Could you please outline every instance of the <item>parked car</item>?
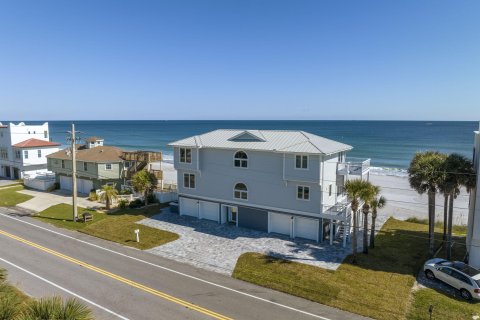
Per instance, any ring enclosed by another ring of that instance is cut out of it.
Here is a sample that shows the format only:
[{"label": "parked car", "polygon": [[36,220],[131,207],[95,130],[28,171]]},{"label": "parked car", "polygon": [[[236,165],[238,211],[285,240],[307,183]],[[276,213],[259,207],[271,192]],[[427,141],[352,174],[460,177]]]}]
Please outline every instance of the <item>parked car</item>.
[{"label": "parked car", "polygon": [[476,299],[480,300],[480,271],[462,262],[456,261],[449,261],[444,259],[437,258],[426,261],[424,265],[424,271],[427,278],[431,280],[437,279],[459,290],[463,299],[467,300]]}]

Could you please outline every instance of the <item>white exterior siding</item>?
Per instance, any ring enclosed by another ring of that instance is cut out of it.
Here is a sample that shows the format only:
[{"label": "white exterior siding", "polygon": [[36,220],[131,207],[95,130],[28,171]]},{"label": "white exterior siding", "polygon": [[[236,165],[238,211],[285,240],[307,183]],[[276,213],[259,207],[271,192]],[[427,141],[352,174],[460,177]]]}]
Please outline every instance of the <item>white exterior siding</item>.
[{"label": "white exterior siding", "polygon": [[467,248],[469,252],[469,264],[476,268],[480,268],[480,198],[480,131],[475,132],[474,145],[474,164],[477,175],[477,187],[470,194],[470,201],[469,216],[467,230]]},{"label": "white exterior siding", "polygon": [[[310,188],[310,199],[306,201],[297,199],[297,188],[298,182],[283,180],[283,154],[270,152],[248,151],[248,168],[238,168],[233,165],[233,156],[236,150],[207,149],[199,149],[200,156],[199,171],[195,169],[187,170],[177,167],[178,173],[178,187],[179,195],[183,194],[225,201],[245,203],[245,205],[257,205],[276,208],[281,208],[306,212],[317,214],[321,213],[320,209],[320,181],[314,182],[301,182]],[[248,200],[234,199],[234,187],[236,183],[245,183],[248,189]],[[185,173],[195,173],[195,189],[185,188],[183,181]]]}]

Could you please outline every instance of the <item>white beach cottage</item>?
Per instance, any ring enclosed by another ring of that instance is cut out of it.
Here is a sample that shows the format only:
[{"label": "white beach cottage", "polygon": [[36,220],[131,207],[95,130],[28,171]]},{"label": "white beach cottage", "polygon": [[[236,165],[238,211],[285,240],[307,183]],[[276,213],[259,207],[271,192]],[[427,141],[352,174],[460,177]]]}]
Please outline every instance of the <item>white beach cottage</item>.
[{"label": "white beach cottage", "polygon": [[469,264],[474,267],[480,269],[480,127],[479,130],[474,132],[474,138],[473,161],[477,176],[476,188],[470,193],[470,198],[469,213],[467,229],[467,248],[469,256]]},{"label": "white beach cottage", "polygon": [[335,237],[342,238],[344,246],[349,233],[351,220],[348,203],[344,190],[344,182],[352,175],[368,179],[369,169],[369,161],[354,164],[345,162],[345,153],[353,148],[351,146],[302,131],[252,130],[227,130],[214,131],[181,140],[168,144],[174,147],[174,165],[178,173],[179,208],[181,214],[238,226],[287,235],[292,238],[300,237],[317,241],[329,240],[332,244]]},{"label": "white beach cottage", "polygon": [[0,177],[12,179],[18,179],[23,178],[27,175],[33,175],[47,172],[47,161],[46,156],[59,150],[60,143],[50,142],[48,123],[40,125],[27,125],[21,121],[19,124],[10,123],[6,126],[0,122]]}]

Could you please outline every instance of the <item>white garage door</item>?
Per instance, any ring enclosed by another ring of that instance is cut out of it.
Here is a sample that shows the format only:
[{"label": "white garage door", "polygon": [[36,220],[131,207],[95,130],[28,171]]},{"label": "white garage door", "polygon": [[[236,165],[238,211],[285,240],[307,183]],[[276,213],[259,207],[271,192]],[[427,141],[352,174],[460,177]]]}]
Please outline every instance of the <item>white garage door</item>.
[{"label": "white garage door", "polygon": [[201,219],[205,219],[212,220],[218,222],[219,222],[219,204],[217,203],[204,201],[200,201],[199,204],[199,209],[200,211],[199,216]]},{"label": "white garage door", "polygon": [[79,193],[88,194],[90,193],[91,189],[93,189],[93,181],[85,179],[77,179],[77,190]]},{"label": "white garage door", "polygon": [[188,198],[180,197],[179,201],[180,211],[180,215],[186,215],[196,217],[198,217],[198,204],[197,200],[190,199]]},{"label": "white garage door", "polygon": [[299,217],[295,217],[294,224],[294,236],[297,237],[318,241],[319,220],[315,219],[303,218]]},{"label": "white garage door", "polygon": [[64,176],[60,176],[60,189],[65,190],[71,191],[72,189],[72,178],[70,177]]},{"label": "white garage door", "polygon": [[269,232],[277,233],[292,236],[291,231],[292,233],[292,216],[283,214],[271,213],[269,213],[270,215]]}]

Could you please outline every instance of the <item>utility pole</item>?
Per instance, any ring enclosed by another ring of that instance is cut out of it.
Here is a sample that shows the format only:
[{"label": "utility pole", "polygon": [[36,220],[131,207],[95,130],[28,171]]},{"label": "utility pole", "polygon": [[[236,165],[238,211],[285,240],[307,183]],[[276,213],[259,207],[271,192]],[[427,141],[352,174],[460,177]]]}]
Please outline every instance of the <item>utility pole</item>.
[{"label": "utility pole", "polygon": [[71,137],[67,139],[70,140],[71,144],[72,169],[72,195],[73,217],[73,221],[77,221],[78,217],[77,198],[77,183],[76,156],[76,148],[75,144],[78,138],[76,138],[76,135],[75,126],[73,122],[72,125],[71,132],[67,132],[71,135]]}]

